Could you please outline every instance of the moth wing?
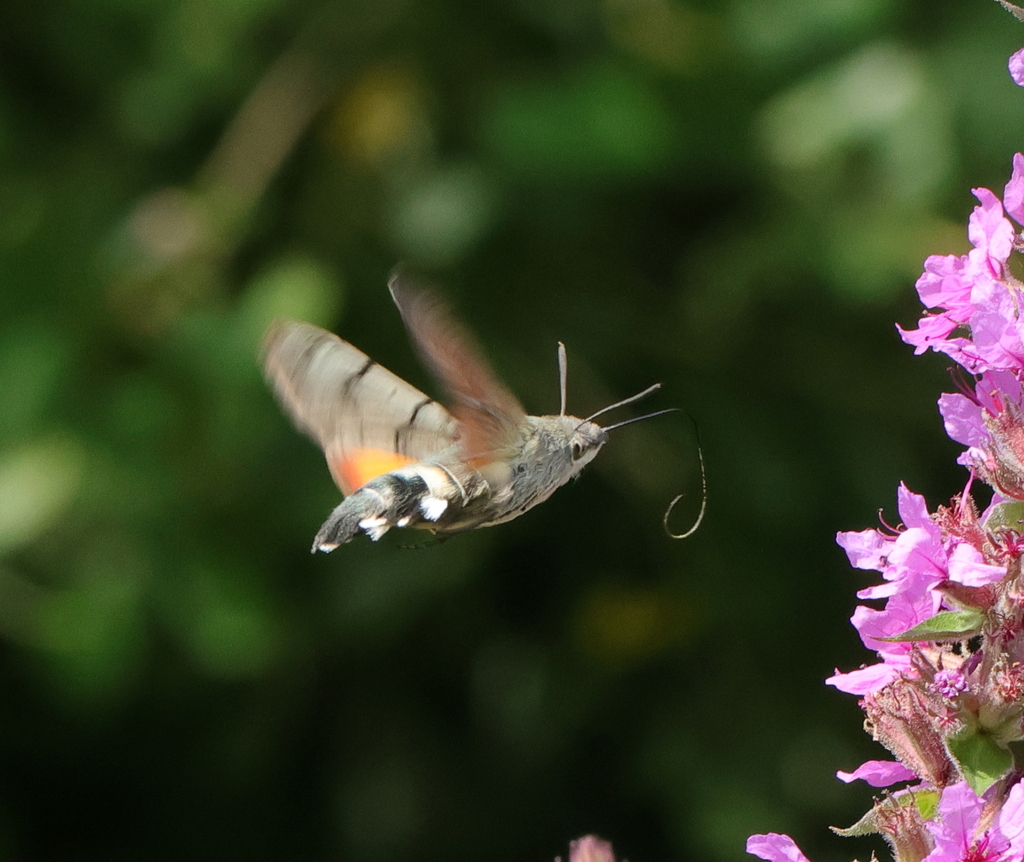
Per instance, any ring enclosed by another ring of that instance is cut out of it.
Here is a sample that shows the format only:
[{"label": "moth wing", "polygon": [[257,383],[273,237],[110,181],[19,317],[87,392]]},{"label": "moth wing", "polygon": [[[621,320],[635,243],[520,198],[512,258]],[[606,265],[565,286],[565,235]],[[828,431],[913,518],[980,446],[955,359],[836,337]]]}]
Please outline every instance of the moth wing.
[{"label": "moth wing", "polygon": [[521,434],[526,414],[518,400],[495,376],[472,337],[457,321],[442,301],[433,293],[410,285],[397,275],[393,275],[389,283],[389,289],[407,327],[425,362],[449,393],[451,413],[459,423],[459,438],[465,458],[475,466],[491,461],[512,447]]},{"label": "moth wing", "polygon": [[347,342],[318,327],[297,321],[283,320],[274,324],[268,332],[263,345],[263,369],[277,396],[297,426],[315,440],[324,450],[333,479],[346,496],[373,478],[403,465],[437,454],[455,442],[458,424],[445,408]]}]

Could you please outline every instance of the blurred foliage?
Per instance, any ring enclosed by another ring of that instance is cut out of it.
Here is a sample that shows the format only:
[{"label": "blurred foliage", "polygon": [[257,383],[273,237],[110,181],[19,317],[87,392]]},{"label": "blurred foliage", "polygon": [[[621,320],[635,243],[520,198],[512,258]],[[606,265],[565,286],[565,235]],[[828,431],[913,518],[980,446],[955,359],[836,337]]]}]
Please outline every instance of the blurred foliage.
[{"label": "blurred foliage", "polygon": [[[13,3],[0,14],[0,706],[0,859],[140,859],[549,860],[585,831],[602,834],[630,860],[740,860],[748,832],[790,831],[817,862],[868,856],[872,847],[828,834],[869,807],[871,788],[840,785],[832,775],[882,753],[864,736],[853,700],[821,686],[834,667],[853,668],[867,659],[846,622],[864,579],[833,544],[835,530],[870,527],[901,479],[938,504],[963,484],[933,403],[949,382],[940,358],[913,359],[892,326],[917,319],[913,284],[926,254],[963,252],[972,186],[1002,187],[1021,139],[1021,94],[1004,63],[1024,33],[996,4],[975,0],[510,0],[503,2],[381,0],[64,0],[56,5]],[[672,523],[683,527],[700,501],[695,439],[686,419],[670,417],[620,430],[583,478],[516,522],[422,549],[422,534],[356,542],[326,557],[305,552],[338,497],[317,450],[290,427],[263,384],[255,355],[267,322],[287,314],[328,326],[428,391],[383,285],[399,260],[434,277],[485,343],[496,368],[534,413],[557,409],[555,340],[569,345],[570,411],[585,414],[660,379],[666,385],[649,409],[678,404],[696,418],[710,473],[709,516],[694,539],[672,543],[660,525],[669,498],[688,493]]]}]

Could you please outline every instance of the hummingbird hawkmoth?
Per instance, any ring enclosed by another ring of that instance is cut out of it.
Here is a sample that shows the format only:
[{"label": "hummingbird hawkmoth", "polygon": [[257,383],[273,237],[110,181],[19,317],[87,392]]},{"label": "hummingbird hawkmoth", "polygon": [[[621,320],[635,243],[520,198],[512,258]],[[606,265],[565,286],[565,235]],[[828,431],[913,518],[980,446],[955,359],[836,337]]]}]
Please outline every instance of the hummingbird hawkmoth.
[{"label": "hummingbird hawkmoth", "polygon": [[564,345],[558,344],[561,404],[559,415],[528,416],[514,395],[496,378],[473,341],[436,295],[393,276],[389,284],[390,293],[420,354],[449,394],[447,409],[340,338],[311,324],[289,320],[278,321],[269,329],[262,349],[265,373],[287,413],[323,449],[332,476],[345,497],[319,529],[311,550],[328,552],[351,540],[360,529],[375,542],[392,527],[419,527],[443,535],[509,522],[544,500],[576,475],[598,454],[611,429],[669,411],[661,411],[603,428],[592,420],[610,410],[636,401],[659,389],[660,383],[582,419],[565,414],[566,362]]}]

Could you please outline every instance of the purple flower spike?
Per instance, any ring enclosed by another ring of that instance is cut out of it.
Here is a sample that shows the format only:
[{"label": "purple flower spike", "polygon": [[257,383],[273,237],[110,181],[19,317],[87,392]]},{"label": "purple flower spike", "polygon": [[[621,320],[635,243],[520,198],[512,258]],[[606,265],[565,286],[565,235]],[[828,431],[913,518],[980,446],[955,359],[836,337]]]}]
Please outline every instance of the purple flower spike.
[{"label": "purple flower spike", "polygon": [[[964,369],[954,376],[959,391],[942,395],[939,407],[947,434],[966,448],[957,460],[970,470],[965,489],[932,513],[924,498],[901,485],[898,491],[899,521],[893,526],[839,533],[837,539],[855,569],[879,575],[856,593],[861,602],[850,620],[877,661],[848,672],[836,672],[826,683],[860,697],[867,731],[896,758],[868,761],[851,773],[838,772],[842,781],[862,780],[884,791],[860,821],[841,835],[882,834],[898,862],[1024,862],[1024,771],[1016,754],[1024,749],[1024,285],[1013,273],[1024,269],[1012,256],[1024,252],[1024,238],[1013,223],[1024,224],[1024,155],[1017,154],[1001,200],[988,189],[974,189],[978,202],[969,219],[968,233],[973,249],[964,256],[929,256],[916,286],[926,310],[917,329],[900,332],[917,354],[930,349],[950,356]],[[793,840],[784,834],[752,835],[746,851],[770,862],[808,862]],[[984,482],[992,489],[991,500],[982,512],[971,493]],[[1010,61],[1017,81],[1024,86],[1024,49]],[[1024,20],[1024,8],[1010,8]]]}]

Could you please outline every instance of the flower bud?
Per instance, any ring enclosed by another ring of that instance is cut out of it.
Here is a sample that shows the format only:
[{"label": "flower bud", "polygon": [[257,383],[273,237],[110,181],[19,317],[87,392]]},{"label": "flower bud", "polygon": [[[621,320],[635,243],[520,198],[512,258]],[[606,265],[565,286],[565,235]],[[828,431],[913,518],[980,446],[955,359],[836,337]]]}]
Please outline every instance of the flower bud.
[{"label": "flower bud", "polygon": [[866,695],[861,704],[866,714],[865,728],[874,738],[888,749],[903,763],[928,783],[941,788],[958,778],[957,770],[946,749],[943,736],[936,727],[937,720],[947,712],[939,693],[931,694],[922,691],[918,684],[904,679],[899,679],[875,693]]}]

